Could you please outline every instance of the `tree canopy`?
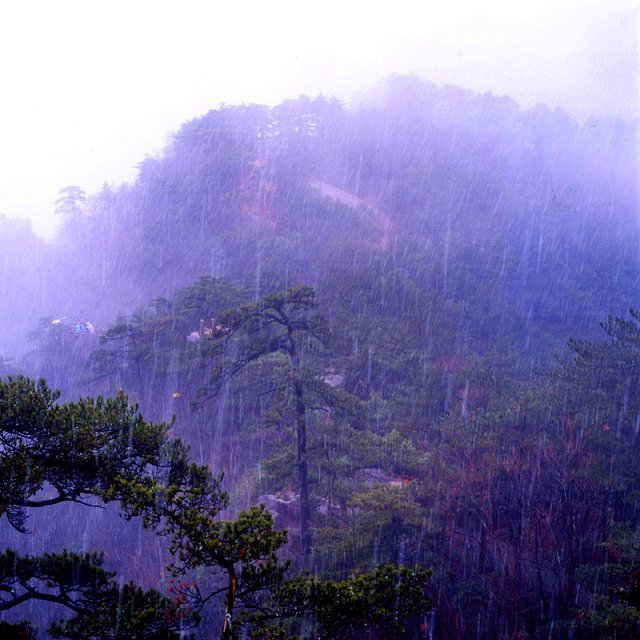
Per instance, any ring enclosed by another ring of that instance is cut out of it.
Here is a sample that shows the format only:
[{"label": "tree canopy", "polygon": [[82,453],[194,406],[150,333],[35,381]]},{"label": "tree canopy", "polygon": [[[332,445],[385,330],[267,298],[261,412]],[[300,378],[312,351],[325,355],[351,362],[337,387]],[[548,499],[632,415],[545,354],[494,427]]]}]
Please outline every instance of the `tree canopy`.
[{"label": "tree canopy", "polygon": [[[222,638],[238,638],[242,627],[252,628],[257,633],[286,633],[285,626],[303,617],[325,628],[327,615],[336,618],[349,603],[330,597],[322,607],[293,606],[293,593],[306,600],[305,593],[339,588],[315,580],[307,586],[308,577],[288,578],[289,563],[279,557],[288,535],[275,529],[270,512],[262,505],[240,512],[234,520],[219,517],[229,504],[217,478],[206,467],[189,462],[186,446],[168,435],[170,425],[148,423],[120,392],[115,398],[85,398],[75,402],[57,403],[58,395],[42,380],[35,382],[21,376],[0,380],[0,478],[3,484],[2,515],[21,533],[28,533],[28,511],[67,502],[98,506],[115,501],[125,518],[141,517],[142,525],[167,538],[174,559],[169,569],[176,578],[170,595],[116,580],[114,572],[103,568],[103,554],[65,551],[31,556],[7,549],[0,553],[0,612],[20,607],[30,600],[63,606],[73,615],[50,624],[49,632],[55,638],[166,640],[181,637],[196,626],[205,607],[221,601]],[[365,599],[372,599],[370,607],[348,613],[348,627],[393,620],[396,627],[430,607],[424,592],[428,571],[409,572],[388,566],[375,574],[349,578]],[[29,623],[3,624],[8,635],[29,637],[36,632]],[[402,599],[391,602],[385,589],[401,589]],[[212,572],[201,580],[188,580],[189,576],[202,569]]]}]

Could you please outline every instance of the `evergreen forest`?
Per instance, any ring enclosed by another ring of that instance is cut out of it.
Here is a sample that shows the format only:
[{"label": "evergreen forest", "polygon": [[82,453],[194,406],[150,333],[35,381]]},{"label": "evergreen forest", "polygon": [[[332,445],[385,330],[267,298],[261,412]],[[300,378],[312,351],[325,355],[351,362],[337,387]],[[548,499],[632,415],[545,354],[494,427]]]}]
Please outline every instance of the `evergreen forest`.
[{"label": "evergreen forest", "polygon": [[56,241],[41,240],[25,221],[0,217],[0,637],[111,640],[230,639],[629,640],[640,637],[640,237],[638,225],[638,124],[605,118],[579,123],[559,108],[523,109],[510,99],[393,75],[349,108],[334,98],[301,96],[272,107],[253,104],[221,107],[183,124],[157,156],[141,159],[136,181],[86,193],[77,186],[62,187],[56,207],[60,223]]}]

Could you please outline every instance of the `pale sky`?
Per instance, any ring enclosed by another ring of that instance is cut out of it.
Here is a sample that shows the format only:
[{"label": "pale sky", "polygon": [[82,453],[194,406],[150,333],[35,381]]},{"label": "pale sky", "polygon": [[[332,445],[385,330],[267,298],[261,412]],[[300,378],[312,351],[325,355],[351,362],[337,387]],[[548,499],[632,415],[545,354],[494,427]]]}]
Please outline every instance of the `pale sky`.
[{"label": "pale sky", "polygon": [[157,155],[180,124],[220,105],[255,102],[271,104],[303,94],[335,95],[347,102],[352,94],[372,87],[390,73],[411,73],[439,84],[454,84],[477,91],[509,95],[525,108],[540,102],[561,106],[581,120],[606,114],[638,118],[639,91],[638,6],[636,0],[463,0],[402,0],[388,1],[334,0],[207,0],[18,0],[0,4],[0,213],[31,218],[37,232],[50,236],[55,225],[54,202],[61,187],[78,184],[91,194],[106,181],[115,184],[136,179],[136,165],[148,155]]}]

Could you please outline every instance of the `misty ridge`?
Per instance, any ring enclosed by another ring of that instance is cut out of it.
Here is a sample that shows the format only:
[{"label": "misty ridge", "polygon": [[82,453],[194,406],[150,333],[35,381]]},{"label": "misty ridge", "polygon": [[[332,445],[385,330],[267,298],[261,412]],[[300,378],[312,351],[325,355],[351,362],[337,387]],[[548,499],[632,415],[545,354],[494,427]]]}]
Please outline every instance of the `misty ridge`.
[{"label": "misty ridge", "polygon": [[[525,111],[508,97],[476,93],[407,76],[392,76],[348,107],[334,98],[300,96],[273,107],[259,105],[223,106],[183,124],[159,156],[142,159],[136,181],[87,193],[73,185],[62,186],[56,208],[61,223],[55,240],[39,239],[28,222],[0,216],[0,375],[44,378],[65,403],[85,396],[126,397],[149,420],[171,423],[170,437],[186,442],[195,461],[224,476],[230,499],[221,512],[235,514],[261,502],[290,541],[284,554],[295,569],[335,581],[385,564],[431,570],[423,601],[394,614],[363,631],[353,620],[342,629],[316,617],[315,638],[635,638],[640,631],[640,585],[634,579],[640,547],[640,475],[634,460],[640,428],[640,325],[639,309],[638,124],[603,117],[579,123],[564,111],[541,105]],[[33,554],[49,549],[104,550],[107,566],[144,585],[167,590],[167,545],[119,518],[114,509],[88,513],[77,505],[61,505],[56,519],[34,513],[29,526],[40,532],[35,539],[0,521],[5,544]],[[223,637],[313,637],[303,622],[284,627],[289,635],[259,636],[249,621],[247,635],[231,636],[222,597],[203,601],[197,638],[224,627]],[[32,605],[27,617],[44,628],[57,615],[44,605]],[[308,478],[299,481],[301,422],[308,440]]]},{"label": "misty ridge", "polygon": [[[614,120],[588,121],[580,126],[561,110],[540,106],[524,112],[509,98],[479,95],[451,86],[439,88],[424,80],[393,76],[349,111],[334,99],[300,97],[272,108],[255,105],[222,107],[181,126],[160,157],[143,159],[135,184],[107,185],[97,194],[69,191],[56,203],[61,222],[58,238],[50,244],[32,234],[26,221],[5,219],[2,223],[2,351],[7,358],[19,356],[25,335],[44,317],[66,317],[71,324],[84,319],[106,328],[119,312],[128,316],[135,308],[207,275],[254,286],[256,296],[300,281],[319,285],[325,275],[340,268],[355,272],[374,263],[419,264],[422,291],[435,294],[461,298],[473,295],[470,278],[482,283],[484,303],[506,311],[522,322],[551,314],[547,320],[564,323],[564,334],[584,331],[603,314],[626,310],[631,280],[621,281],[634,270],[637,186],[635,173],[636,125]],[[593,304],[606,303],[586,319],[584,302],[570,298],[544,301],[545,289],[566,290],[595,286],[599,280],[610,294],[608,302],[593,294]],[[501,297],[507,291],[515,297],[506,303]],[[354,197],[352,201],[335,195],[343,192]]]}]

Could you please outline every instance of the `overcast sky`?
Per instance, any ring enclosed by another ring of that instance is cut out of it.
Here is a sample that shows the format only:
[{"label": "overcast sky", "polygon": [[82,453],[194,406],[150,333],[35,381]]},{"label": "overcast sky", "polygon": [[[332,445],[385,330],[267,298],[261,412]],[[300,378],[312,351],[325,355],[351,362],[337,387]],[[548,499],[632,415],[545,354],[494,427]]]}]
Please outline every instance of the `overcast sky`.
[{"label": "overcast sky", "polygon": [[0,5],[0,213],[31,218],[38,233],[51,234],[54,225],[53,204],[61,187],[76,184],[93,193],[106,181],[114,184],[135,179],[136,165],[147,155],[160,153],[169,133],[185,121],[224,103],[259,102],[272,104],[304,93],[334,95],[347,101],[351,93],[370,88],[390,73],[412,73],[440,84],[456,84],[470,89],[510,95],[525,108],[539,102],[561,106],[582,120],[605,113],[630,118],[638,116],[638,8],[636,0],[459,0],[367,0],[226,0],[100,0],[18,0]]}]

